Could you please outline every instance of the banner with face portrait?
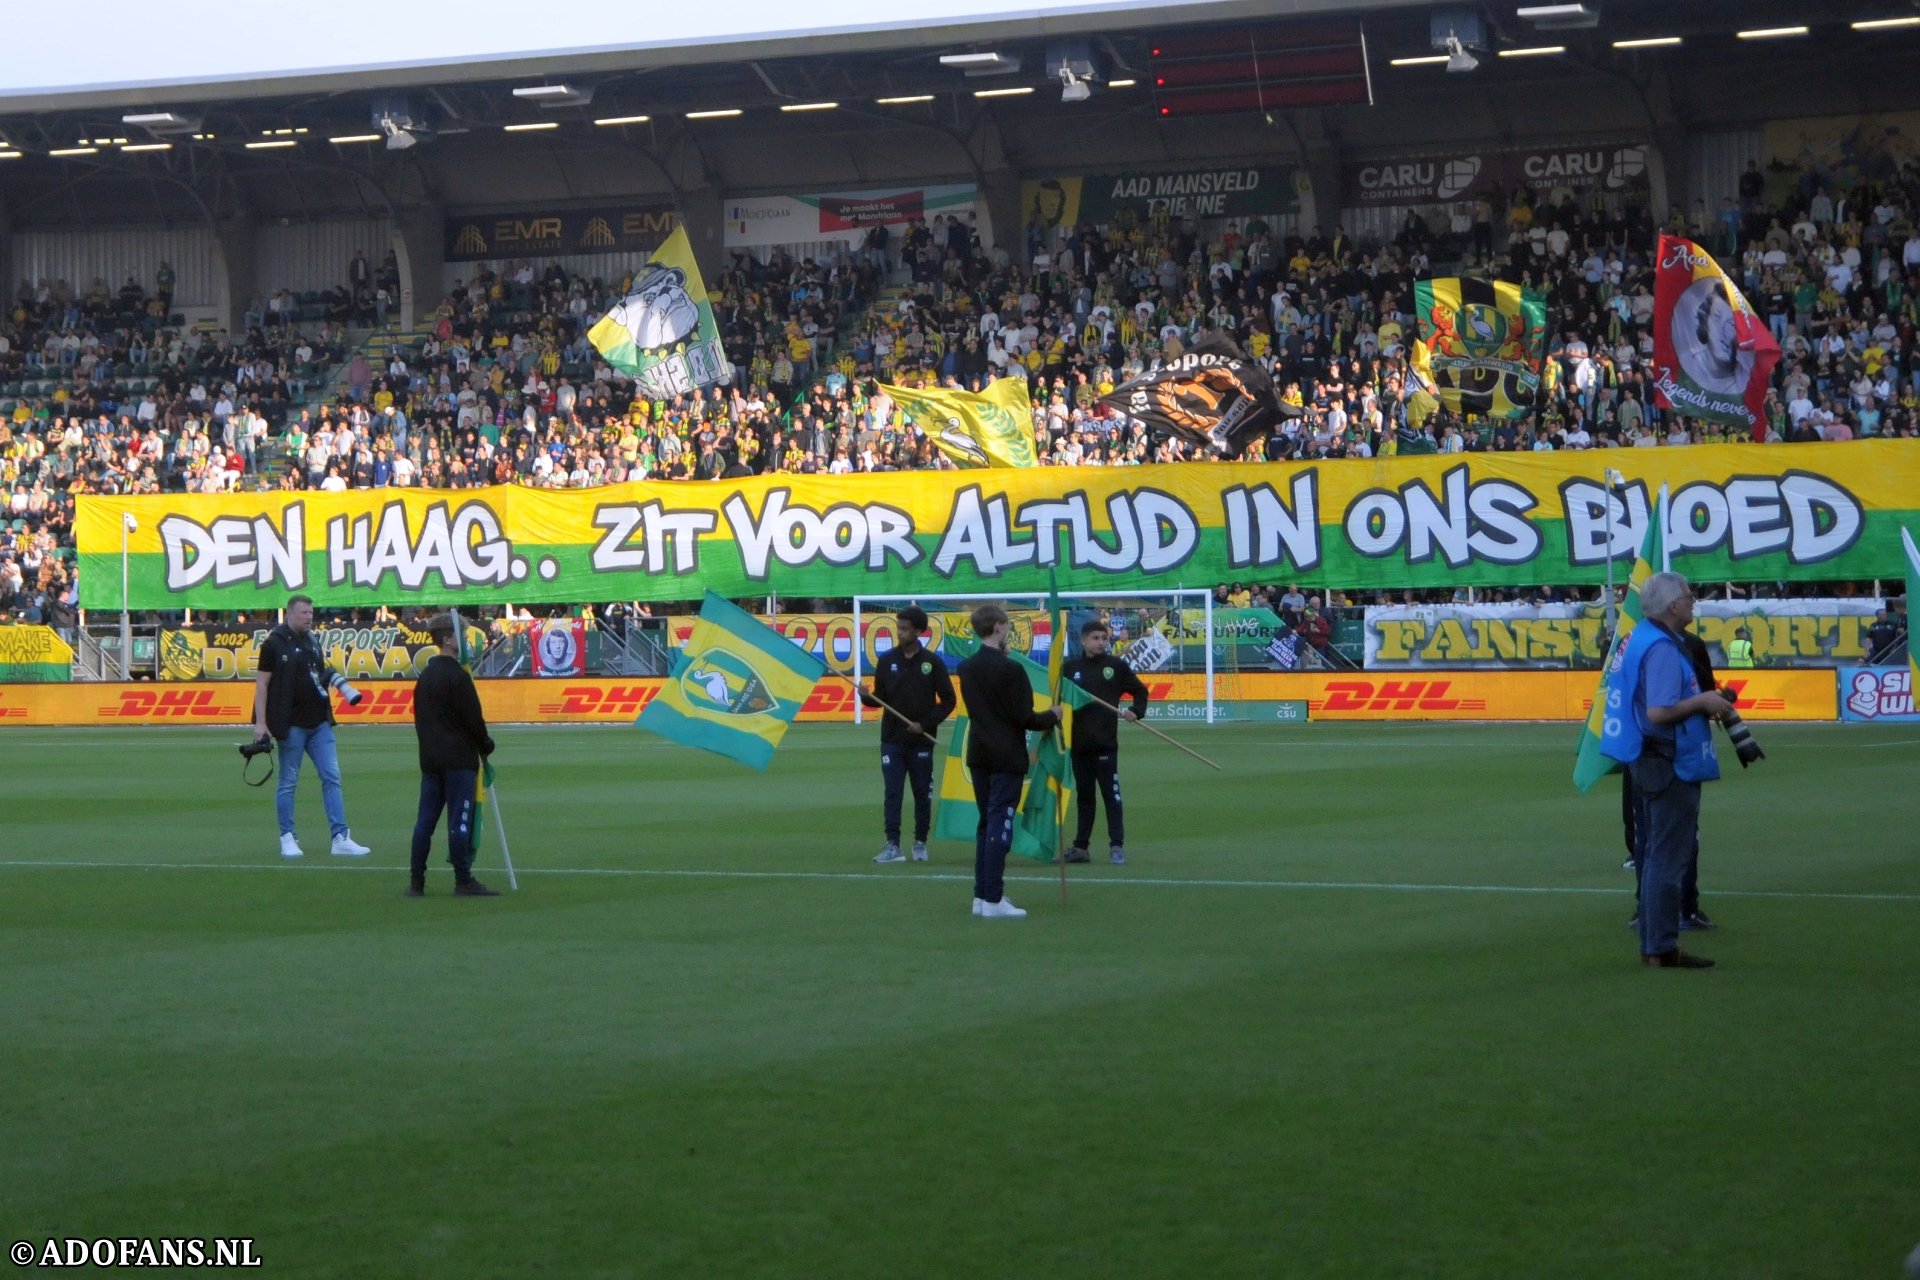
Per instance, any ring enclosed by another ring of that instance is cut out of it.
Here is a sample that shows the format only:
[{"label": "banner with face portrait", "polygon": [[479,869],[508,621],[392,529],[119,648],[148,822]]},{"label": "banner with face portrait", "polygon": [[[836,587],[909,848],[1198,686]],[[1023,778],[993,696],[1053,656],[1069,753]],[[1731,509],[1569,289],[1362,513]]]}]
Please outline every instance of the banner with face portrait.
[{"label": "banner with face portrait", "polygon": [[1708,252],[1687,239],[1662,235],[1659,242],[1654,321],[1654,381],[1658,404],[1688,415],[1737,427],[1750,427],[1759,422],[1770,376],[1782,353],[1764,322]]}]

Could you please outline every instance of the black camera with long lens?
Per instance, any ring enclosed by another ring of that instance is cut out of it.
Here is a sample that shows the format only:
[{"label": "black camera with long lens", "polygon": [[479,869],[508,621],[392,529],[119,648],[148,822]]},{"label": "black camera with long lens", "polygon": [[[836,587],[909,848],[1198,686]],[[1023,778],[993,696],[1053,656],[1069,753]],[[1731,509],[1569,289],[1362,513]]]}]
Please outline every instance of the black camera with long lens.
[{"label": "black camera with long lens", "polygon": [[238,745],[238,751],[244,761],[249,761],[260,754],[272,752],[273,748],[273,740],[269,737],[258,739]]},{"label": "black camera with long lens", "polygon": [[1721,722],[1727,733],[1743,768],[1749,767],[1752,763],[1765,758],[1765,753],[1754,738],[1750,729],[1736,710],[1732,709],[1734,694],[1724,689],[1719,692],[1729,702],[1729,709]]}]

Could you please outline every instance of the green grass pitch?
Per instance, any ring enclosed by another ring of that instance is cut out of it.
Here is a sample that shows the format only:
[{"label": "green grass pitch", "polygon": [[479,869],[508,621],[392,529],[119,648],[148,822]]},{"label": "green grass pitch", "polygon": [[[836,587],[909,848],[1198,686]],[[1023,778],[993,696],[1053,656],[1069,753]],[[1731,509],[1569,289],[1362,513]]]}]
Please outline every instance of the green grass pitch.
[{"label": "green grass pitch", "polygon": [[[1052,1277],[1891,1277],[1920,1235],[1920,1092],[1914,1082],[1920,926],[1914,727],[1756,727],[1771,759],[1708,789],[1704,825],[1706,904],[1723,929],[1687,940],[1721,963],[1712,973],[1646,971],[1637,963],[1614,789],[1579,798],[1568,785],[1574,726],[1312,725],[1175,730],[1226,766],[1217,774],[1139,733],[1123,755],[1132,866],[1075,868],[1064,909],[1053,868],[1016,860],[1010,895],[1032,915],[1014,923],[970,918],[970,849],[936,843],[931,864],[877,867],[880,786],[872,728],[801,726],[763,776],[626,729],[503,729],[501,794],[522,890],[491,901],[455,900],[439,842],[428,899],[401,897],[417,779],[410,729],[342,731],[351,826],[375,852],[363,865],[330,858],[312,770],[301,784],[302,865],[280,864],[268,789],[242,787],[233,730],[0,731],[0,1243],[51,1236],[249,1236],[273,1276]],[[504,890],[497,845],[487,845],[479,871]]]}]

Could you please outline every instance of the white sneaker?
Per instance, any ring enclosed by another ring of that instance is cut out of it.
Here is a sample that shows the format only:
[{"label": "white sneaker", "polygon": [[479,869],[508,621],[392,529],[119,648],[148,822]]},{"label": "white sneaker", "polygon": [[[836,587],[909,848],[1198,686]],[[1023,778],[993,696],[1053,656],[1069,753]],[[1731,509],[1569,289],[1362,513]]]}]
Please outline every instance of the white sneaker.
[{"label": "white sneaker", "polygon": [[911,857],[913,862],[926,862],[928,858],[927,844],[923,841],[913,843]]},{"label": "white sneaker", "polygon": [[873,861],[882,864],[898,863],[906,860],[898,845],[890,843],[886,845],[880,853],[874,857]]},{"label": "white sneaker", "polygon": [[283,858],[296,859],[303,856],[303,852],[294,833],[284,833],[280,838],[280,853]]},{"label": "white sneaker", "polygon": [[1003,897],[1000,902],[991,902],[981,901],[978,914],[984,918],[1023,918],[1029,913],[1019,908]]},{"label": "white sneaker", "polygon": [[982,899],[976,897],[972,899],[972,905],[971,914],[976,917],[981,915],[983,906],[985,905]]},{"label": "white sneaker", "polygon": [[371,852],[367,846],[355,843],[349,831],[333,838],[330,852],[334,856],[364,856]]}]

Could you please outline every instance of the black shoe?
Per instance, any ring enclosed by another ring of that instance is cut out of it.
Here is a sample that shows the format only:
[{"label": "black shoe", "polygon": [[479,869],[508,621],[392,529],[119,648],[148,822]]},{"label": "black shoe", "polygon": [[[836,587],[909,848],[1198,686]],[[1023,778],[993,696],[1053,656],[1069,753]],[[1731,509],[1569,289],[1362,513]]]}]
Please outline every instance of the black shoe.
[{"label": "black shoe", "polygon": [[1690,954],[1681,949],[1677,948],[1671,951],[1654,955],[1642,956],[1642,964],[1649,967],[1676,967],[1686,969],[1708,969],[1716,966],[1714,961],[1704,957]]},{"label": "black shoe", "polygon": [[405,892],[404,896],[411,897],[425,897],[425,887],[423,883],[419,882],[414,882],[409,885]]},{"label": "black shoe", "polygon": [[455,896],[499,896],[496,890],[491,889],[476,879],[469,879],[457,883],[454,890]]},{"label": "black shoe", "polygon": [[1090,852],[1085,847],[1073,846],[1067,851],[1064,860],[1068,863],[1090,863]]},{"label": "black shoe", "polygon": [[1679,927],[1681,931],[1711,931],[1717,929],[1717,925],[1703,912],[1697,910],[1693,913],[1682,917]]}]

